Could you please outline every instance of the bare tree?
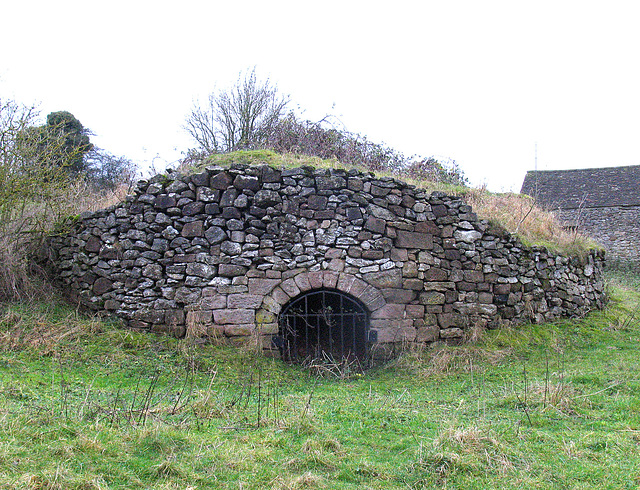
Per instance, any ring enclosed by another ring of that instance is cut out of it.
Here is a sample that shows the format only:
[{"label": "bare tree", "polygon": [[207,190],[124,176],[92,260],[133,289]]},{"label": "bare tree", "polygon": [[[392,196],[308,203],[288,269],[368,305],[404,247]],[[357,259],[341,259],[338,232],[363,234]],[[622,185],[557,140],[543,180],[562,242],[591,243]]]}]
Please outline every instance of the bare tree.
[{"label": "bare tree", "polygon": [[196,104],[187,118],[184,128],[197,143],[201,152],[212,153],[260,148],[283,116],[290,101],[289,96],[280,94],[276,85],[271,85],[270,80],[258,81],[254,68],[244,76],[240,75],[235,85],[229,89],[211,93],[208,98],[208,106],[203,108]]}]

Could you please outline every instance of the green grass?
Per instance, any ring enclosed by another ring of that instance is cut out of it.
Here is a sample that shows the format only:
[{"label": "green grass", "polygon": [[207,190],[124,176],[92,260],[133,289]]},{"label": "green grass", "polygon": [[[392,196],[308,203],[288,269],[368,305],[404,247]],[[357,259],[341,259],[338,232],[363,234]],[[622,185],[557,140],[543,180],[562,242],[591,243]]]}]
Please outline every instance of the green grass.
[{"label": "green grass", "polygon": [[620,286],[612,277],[613,298],[608,309],[584,319],[486,332],[478,341],[458,346],[435,345],[425,349],[409,349],[393,362],[360,375],[318,379],[301,368],[230,346],[206,345],[120,329],[117,325],[86,318],[60,304],[10,305],[0,315],[0,488],[49,489],[176,488],[480,488],[637,488],[640,483],[640,293]]}]

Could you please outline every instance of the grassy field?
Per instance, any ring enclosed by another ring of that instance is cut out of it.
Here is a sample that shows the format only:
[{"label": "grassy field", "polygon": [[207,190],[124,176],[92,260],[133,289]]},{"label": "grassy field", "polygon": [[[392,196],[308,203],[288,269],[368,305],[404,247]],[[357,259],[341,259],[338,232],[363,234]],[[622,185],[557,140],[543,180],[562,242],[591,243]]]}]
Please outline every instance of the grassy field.
[{"label": "grassy field", "polygon": [[640,295],[634,278],[615,281],[610,308],[580,320],[488,332],[473,343],[457,346],[436,345],[426,349],[410,349],[393,362],[364,373],[344,371],[324,377],[245,350],[222,345],[208,345],[122,330],[116,325],[87,318],[60,304],[5,305],[0,316],[0,488],[51,489],[358,488],[637,488],[640,484]]}]

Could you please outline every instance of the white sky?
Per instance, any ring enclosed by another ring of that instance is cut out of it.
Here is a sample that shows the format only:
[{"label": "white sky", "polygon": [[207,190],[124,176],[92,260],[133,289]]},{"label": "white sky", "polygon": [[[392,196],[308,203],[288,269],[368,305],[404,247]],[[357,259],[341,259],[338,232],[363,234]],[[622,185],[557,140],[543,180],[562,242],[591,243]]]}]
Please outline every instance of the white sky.
[{"label": "white sky", "polygon": [[4,0],[0,5],[0,98],[12,98],[25,104],[38,102],[43,116],[52,111],[68,110],[96,134],[91,140],[104,149],[148,166],[155,156],[159,171],[193,144],[181,128],[194,100],[204,100],[213,89],[229,87],[242,71],[255,66],[259,77],[268,77],[314,120],[330,113],[338,115],[348,130],[390,145],[405,153],[457,160],[474,185],[486,184],[492,190],[519,190],[526,170],[533,169],[536,142],[540,170],[640,164],[640,1],[518,1],[430,1],[323,0],[318,2],[251,0],[166,1],[120,0],[100,1]]}]

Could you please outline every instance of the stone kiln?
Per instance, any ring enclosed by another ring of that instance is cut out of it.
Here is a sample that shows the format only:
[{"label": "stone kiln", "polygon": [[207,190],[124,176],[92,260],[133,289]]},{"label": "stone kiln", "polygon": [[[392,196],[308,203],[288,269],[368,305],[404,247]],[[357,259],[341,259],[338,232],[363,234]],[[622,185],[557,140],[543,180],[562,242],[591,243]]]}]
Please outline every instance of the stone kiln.
[{"label": "stone kiln", "polygon": [[[583,259],[558,256],[540,248],[526,248],[514,237],[478,218],[461,198],[426,192],[389,177],[380,178],[354,170],[301,168],[287,169],[237,164],[228,168],[210,167],[194,175],[171,173],[140,182],[134,195],[119,205],[79,217],[68,234],[51,238],[51,259],[66,290],[84,305],[97,312],[117,315],[132,327],[179,335],[216,336],[261,342],[265,348],[276,348],[295,357],[306,334],[305,356],[343,346],[337,354],[366,356],[373,341],[382,346],[402,342],[426,342],[441,339],[461,339],[471,326],[492,328],[503,322],[547,320],[561,316],[578,315],[603,306],[602,252],[593,252]],[[332,324],[340,334],[326,332]]]}]

